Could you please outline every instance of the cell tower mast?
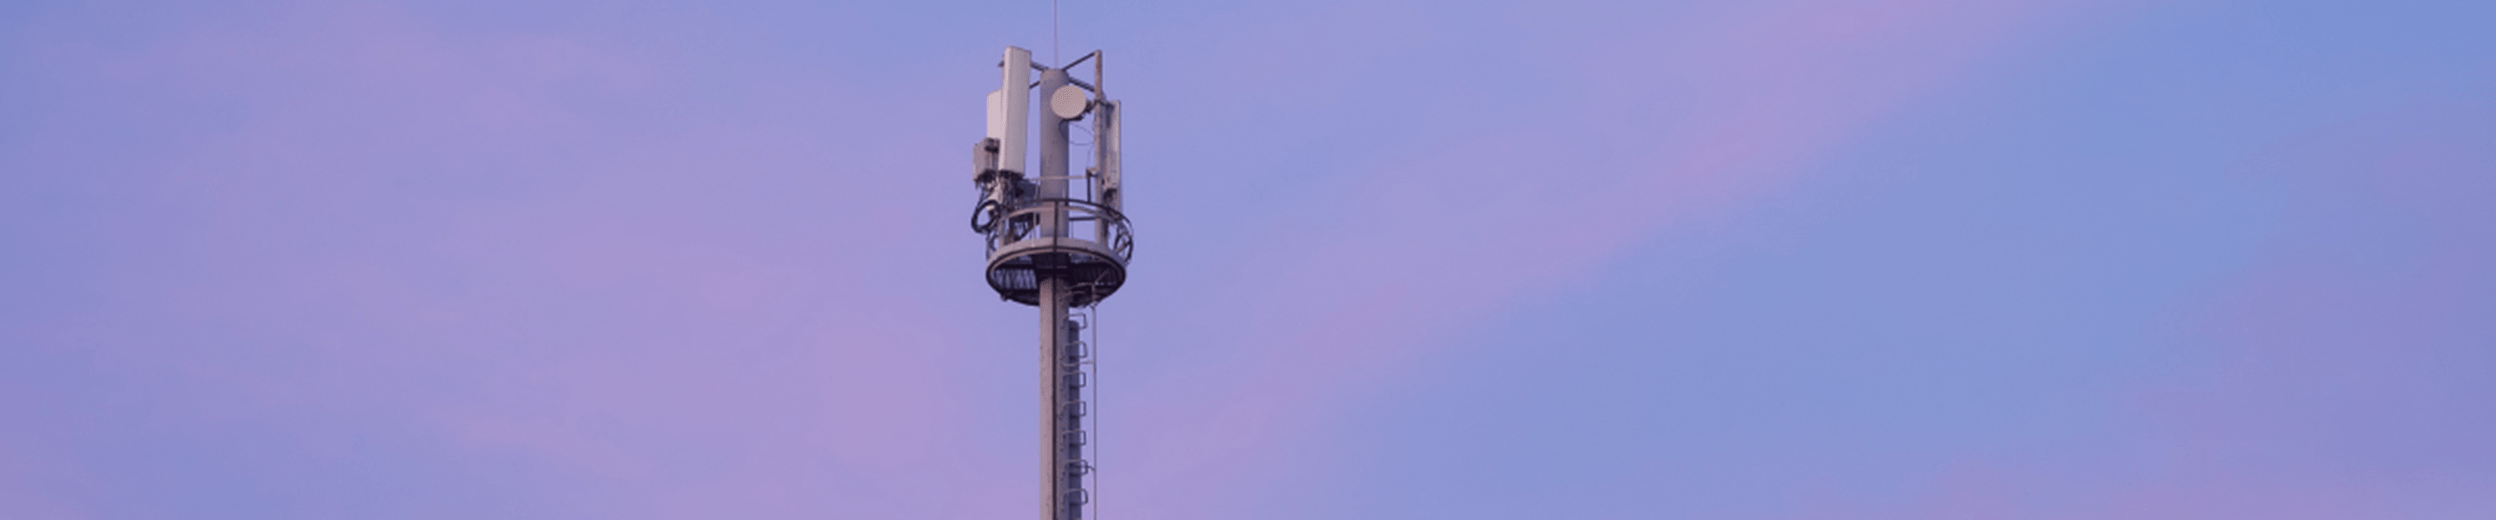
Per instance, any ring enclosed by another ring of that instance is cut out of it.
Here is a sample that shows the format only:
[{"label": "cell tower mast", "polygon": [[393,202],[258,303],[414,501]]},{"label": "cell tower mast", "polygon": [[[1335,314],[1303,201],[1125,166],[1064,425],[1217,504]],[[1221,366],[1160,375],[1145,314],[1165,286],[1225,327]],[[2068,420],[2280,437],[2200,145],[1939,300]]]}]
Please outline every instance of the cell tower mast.
[{"label": "cell tower mast", "polygon": [[[986,279],[1002,299],[1037,307],[1040,312],[1040,370],[1042,417],[1042,520],[1080,520],[1090,499],[1084,480],[1093,470],[1086,458],[1088,409],[1084,395],[1093,362],[1079,333],[1085,324],[1069,311],[1090,308],[1122,287],[1133,248],[1129,225],[1121,210],[1119,103],[1106,97],[1102,84],[1102,52],[1095,51],[1057,68],[1033,64],[1029,50],[1009,46],[1004,53],[1001,88],[988,95],[986,137],[974,146],[975,183],[981,195],[972,218],[972,229],[984,237],[987,253]],[[1088,116],[1092,138],[1092,165],[1079,176],[1070,175],[1069,129]],[[1025,148],[1033,95],[1040,97],[1037,177],[1027,175]],[[1074,78],[1066,71],[1091,60],[1094,78],[1090,84]],[[1084,189],[1069,190],[1079,180]]]}]

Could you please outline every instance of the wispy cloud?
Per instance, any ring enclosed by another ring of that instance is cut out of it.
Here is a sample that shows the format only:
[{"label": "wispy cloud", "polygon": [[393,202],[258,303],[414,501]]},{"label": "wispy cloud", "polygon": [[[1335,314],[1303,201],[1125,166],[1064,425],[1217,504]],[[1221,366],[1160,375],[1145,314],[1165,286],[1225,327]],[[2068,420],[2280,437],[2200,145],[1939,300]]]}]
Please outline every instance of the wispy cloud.
[{"label": "wispy cloud", "polygon": [[[1456,91],[1421,112],[1437,114],[1351,168],[1354,211],[1317,218],[1281,217],[1274,229],[1239,238],[1268,247],[1226,292],[1237,303],[1218,307],[1234,324],[1218,342],[1231,357],[1161,382],[1138,413],[1163,421],[1148,445],[1129,449],[1155,473],[1188,478],[1156,478],[1129,491],[1162,515],[1244,510],[1257,485],[1291,477],[1283,465],[1353,399],[1429,355],[1429,345],[1514,301],[1533,298],[1608,262],[1618,251],[1709,214],[1728,211],[1790,181],[1817,158],[1874,126],[1881,117],[1944,89],[1969,70],[2059,26],[2056,17],[2090,11],[2073,5],[1921,1],[1834,5],[1783,3],[1726,6],[1624,23],[1565,6],[1538,6],[1518,24],[1552,24],[1511,42],[1536,59],[1565,64],[1532,70],[1533,80],[1566,86],[1563,98],[1521,97],[1489,87],[1468,93],[1462,74],[1498,74],[1499,68],[1449,70],[1455,77],[1412,78],[1419,84],[1454,81]],[[1567,24],[1620,26],[1591,34],[1572,32]],[[1362,34],[1433,32],[1396,26]],[[1529,110],[1502,110],[1502,103],[1528,103]]]}]

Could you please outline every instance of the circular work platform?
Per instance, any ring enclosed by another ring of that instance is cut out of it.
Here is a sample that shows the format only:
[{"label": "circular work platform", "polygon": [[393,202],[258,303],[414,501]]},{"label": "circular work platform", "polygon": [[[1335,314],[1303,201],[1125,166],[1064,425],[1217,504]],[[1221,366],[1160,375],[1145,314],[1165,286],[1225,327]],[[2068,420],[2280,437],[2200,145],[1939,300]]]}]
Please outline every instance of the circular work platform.
[{"label": "circular work platform", "polygon": [[[1126,219],[1117,211],[1086,201],[1070,199],[1043,199],[1020,205],[996,219],[986,231],[989,257],[986,278],[1002,299],[1037,306],[1041,281],[1049,279],[1064,280],[1069,307],[1083,307],[1106,298],[1122,287],[1132,250],[1132,238]],[[1048,213],[1062,215],[1055,234],[1042,229]]]}]

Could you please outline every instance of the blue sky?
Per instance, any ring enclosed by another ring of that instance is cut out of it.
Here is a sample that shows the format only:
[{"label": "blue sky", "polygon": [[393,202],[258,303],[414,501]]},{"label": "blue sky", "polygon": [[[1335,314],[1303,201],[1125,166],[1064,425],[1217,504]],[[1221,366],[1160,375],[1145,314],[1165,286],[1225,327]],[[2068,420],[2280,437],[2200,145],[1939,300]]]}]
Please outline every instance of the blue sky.
[{"label": "blue sky", "polygon": [[[2486,518],[2496,507],[2496,211],[2496,11],[2468,2],[1779,2],[1062,4],[1059,57],[1106,49],[1109,92],[1126,103],[1129,200],[1140,243],[1131,284],[1101,308],[1100,508],[1108,518]],[[964,159],[1004,45],[1052,55],[1046,3],[340,2],[24,2],[0,11],[0,322],[0,516],[12,518],[981,518],[1030,514],[1033,314],[983,288]]]}]

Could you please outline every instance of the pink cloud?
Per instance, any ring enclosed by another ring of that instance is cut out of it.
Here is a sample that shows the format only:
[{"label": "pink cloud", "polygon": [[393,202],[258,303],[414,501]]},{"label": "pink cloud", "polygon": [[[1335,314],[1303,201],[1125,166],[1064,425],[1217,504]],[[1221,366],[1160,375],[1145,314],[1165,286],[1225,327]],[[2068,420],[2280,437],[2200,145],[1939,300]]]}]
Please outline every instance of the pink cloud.
[{"label": "pink cloud", "polygon": [[[132,42],[107,43],[69,29],[27,37],[28,61],[70,93],[27,138],[0,151],[14,183],[73,191],[113,182],[60,231],[100,260],[76,286],[89,313],[6,334],[60,355],[162,378],[118,399],[168,403],[162,414],[94,407],[0,441],[77,449],[0,451],[30,463],[0,465],[0,494],[18,495],[56,468],[110,466],[114,445],[90,434],[162,426],[259,433],[232,451],[309,436],[340,424],[369,425],[412,439],[405,453],[342,453],[317,447],[270,448],[276,460],[438,457],[440,466],[366,469],[442,485],[552,490],[522,507],[614,517],[776,517],[839,508],[864,516],[993,516],[1019,503],[1028,473],[993,474],[974,432],[987,425],[964,362],[979,340],[918,295],[945,266],[915,265],[909,251],[976,248],[951,225],[940,235],[893,221],[955,222],[952,204],[936,219],[897,184],[925,179],[879,174],[903,169],[871,159],[894,138],[826,133],[841,80],[796,73],[702,111],[682,107],[704,65],[681,52],[571,33],[457,34],[436,19],[383,3],[256,7],[184,20]],[[99,477],[33,493],[74,499],[0,504],[0,516],[53,517],[98,507],[146,477],[98,469]],[[222,469],[234,481],[306,479],[278,461]],[[743,195],[757,182],[778,187],[761,197]]]},{"label": "pink cloud", "polygon": [[1413,143],[1377,155],[1358,169],[1365,181],[1353,188],[1364,209],[1323,224],[1280,216],[1273,233],[1240,238],[1247,243],[1315,243],[1257,256],[1237,308],[1234,356],[1161,383],[1135,413],[1165,420],[1157,444],[1125,448],[1160,471],[1191,477],[1133,485],[1132,493],[1161,515],[1244,510],[1255,485],[1291,478],[1281,462],[1340,411],[1336,406],[1428,356],[1429,343],[1517,299],[1531,298],[1601,265],[1623,248],[1712,213],[1727,211],[1788,181],[1817,157],[1876,124],[1882,116],[1945,88],[1970,68],[2081,8],[2048,2],[2009,7],[1978,2],[1922,1],[1854,5],[1748,4],[1593,42],[1572,40],[1569,50],[1611,49],[1607,52],[1549,57],[1571,65],[1555,81],[1594,86],[1584,99],[1548,101],[1559,109],[1488,122],[1481,132],[1452,132],[1462,140]]}]

